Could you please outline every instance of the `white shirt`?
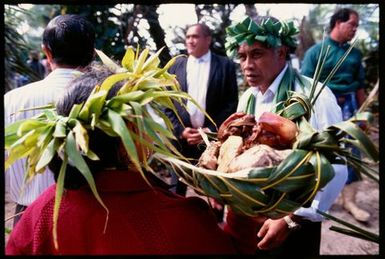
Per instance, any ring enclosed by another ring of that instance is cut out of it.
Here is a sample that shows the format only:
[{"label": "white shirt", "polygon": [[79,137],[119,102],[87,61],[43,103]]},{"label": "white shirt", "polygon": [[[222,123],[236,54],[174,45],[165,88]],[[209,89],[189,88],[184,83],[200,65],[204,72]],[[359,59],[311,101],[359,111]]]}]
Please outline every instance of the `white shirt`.
[{"label": "white shirt", "polygon": [[[195,58],[195,57],[191,55],[188,57],[186,69],[187,75],[187,79],[188,93],[192,98],[196,100],[199,105],[205,110],[206,106],[206,99],[210,69],[211,59],[211,51],[209,50],[208,52],[199,58]],[[193,104],[189,100],[187,103],[187,109],[190,115],[190,119],[192,124],[194,128],[198,128],[203,126],[204,121],[205,117],[203,113]]]},{"label": "white shirt", "polygon": [[[57,98],[61,96],[71,80],[82,73],[73,69],[58,68],[53,71],[43,80],[31,83],[25,86],[20,87],[8,92],[4,96],[4,125],[6,126],[16,121],[29,118],[37,114],[41,113],[41,110],[34,110],[22,112],[18,112],[19,110],[41,106],[56,102]],[[24,184],[24,176],[26,159],[20,159],[10,166],[6,173],[6,187],[11,199],[16,203],[27,206],[33,202],[46,188],[55,183],[53,175],[48,169],[43,174],[37,174],[28,184]]]},{"label": "white shirt", "polygon": [[[334,177],[328,184],[318,191],[310,207],[306,208],[302,207],[294,212],[294,214],[305,217],[307,219],[313,221],[322,221],[323,217],[316,212],[316,208],[322,211],[327,211],[334,202],[345,185],[347,178],[347,167],[344,165],[333,165],[335,173]],[[317,130],[321,130],[331,125],[342,121],[342,113],[334,95],[328,87],[324,87],[316,102],[309,123]],[[241,96],[238,104],[237,111],[246,111],[247,102],[251,94],[254,94],[256,98],[256,120],[264,111],[271,111],[274,107],[273,101],[279,85],[287,68],[287,64],[281,72],[265,92],[264,94],[256,87],[250,87]],[[302,92],[302,89],[297,81],[295,87],[295,91]],[[316,93],[317,93],[322,84],[318,84]],[[305,77],[307,79],[312,82],[312,79]],[[308,95],[310,93],[306,92],[304,93]]]}]

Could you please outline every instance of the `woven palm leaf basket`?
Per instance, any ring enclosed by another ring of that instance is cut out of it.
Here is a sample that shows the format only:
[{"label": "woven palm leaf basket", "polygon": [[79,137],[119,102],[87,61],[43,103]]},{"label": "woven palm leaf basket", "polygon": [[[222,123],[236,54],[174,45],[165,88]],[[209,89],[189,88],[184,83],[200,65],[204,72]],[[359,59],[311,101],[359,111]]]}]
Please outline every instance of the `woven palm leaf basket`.
[{"label": "woven palm leaf basket", "polygon": [[332,164],[348,164],[360,170],[372,178],[376,177],[370,165],[351,154],[345,146],[349,143],[355,146],[372,161],[378,161],[378,150],[365,133],[357,126],[357,122],[367,122],[371,120],[371,114],[367,112],[358,114],[348,121],[340,122],[321,131],[317,131],[312,128],[307,119],[308,115],[304,113],[297,117],[289,116],[287,111],[300,107],[303,112],[303,103],[310,103],[306,97],[293,93],[287,102],[287,106],[281,112],[282,116],[287,116],[298,126],[299,132],[291,150],[284,160],[275,166],[259,167],[244,169],[236,172],[228,173],[203,168],[178,159],[155,153],[154,157],[170,165],[182,180],[200,194],[212,197],[230,206],[233,210],[250,216],[260,214],[273,218],[280,217],[294,211],[312,199],[318,190],[325,186],[334,176],[334,170]]}]

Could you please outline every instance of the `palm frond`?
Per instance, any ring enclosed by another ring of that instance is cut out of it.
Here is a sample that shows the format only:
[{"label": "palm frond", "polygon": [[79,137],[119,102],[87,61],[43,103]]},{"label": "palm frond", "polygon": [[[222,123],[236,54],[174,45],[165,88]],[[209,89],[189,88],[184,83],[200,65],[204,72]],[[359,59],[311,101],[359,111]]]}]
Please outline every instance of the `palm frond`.
[{"label": "palm frond", "polygon": [[374,242],[379,244],[380,240],[379,235],[358,227],[343,220],[337,218],[327,213],[317,210],[317,213],[321,214],[323,216],[340,224],[348,228],[343,228],[335,226],[333,226],[329,229],[347,235],[354,237],[363,239],[369,241]]}]

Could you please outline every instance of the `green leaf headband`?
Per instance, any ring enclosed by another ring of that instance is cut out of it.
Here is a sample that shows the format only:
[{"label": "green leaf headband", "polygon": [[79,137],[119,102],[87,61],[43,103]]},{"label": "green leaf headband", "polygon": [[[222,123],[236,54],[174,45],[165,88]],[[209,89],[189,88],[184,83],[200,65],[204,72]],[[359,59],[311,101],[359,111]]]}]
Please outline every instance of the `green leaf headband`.
[{"label": "green leaf headband", "polygon": [[[171,139],[176,139],[173,135],[171,122],[163,112],[163,107],[169,108],[177,114],[174,101],[185,107],[184,99],[191,101],[215,124],[205,111],[186,93],[181,91],[175,76],[167,72],[178,56],[173,58],[162,68],[158,67],[160,63],[159,55],[163,48],[154,54],[149,55],[149,48],[144,49],[141,53],[129,47],[119,66],[98,49],[96,51],[103,63],[114,73],[105,79],[101,85],[96,85],[86,101],[73,106],[68,116],[59,116],[52,105],[33,108],[38,109],[46,108],[41,113],[29,119],[18,121],[5,127],[5,149],[9,152],[4,165],[6,169],[17,160],[23,158],[27,158],[27,164],[25,182],[29,180],[47,167],[56,154],[63,158],[56,186],[56,196],[54,208],[53,232],[55,247],[58,248],[57,237],[57,220],[59,213],[59,208],[64,188],[64,181],[67,163],[73,165],[84,176],[96,199],[105,209],[107,213],[106,224],[108,219],[108,209],[103,202],[97,191],[92,173],[86,162],[85,157],[95,161],[100,159],[89,147],[89,132],[97,128],[103,131],[108,135],[114,137],[120,137],[129,158],[134,168],[147,180],[142,169],[153,172],[147,160],[147,151],[177,158],[185,159],[172,144]],[[107,100],[107,94],[114,85],[123,81],[124,84],[115,96]],[[166,127],[165,129],[153,119],[148,110],[149,105],[156,114],[162,118]]]},{"label": "green leaf headband", "polygon": [[236,53],[238,47],[245,42],[249,45],[253,44],[257,41],[266,44],[266,46],[270,48],[275,48],[284,45],[294,49],[297,45],[297,41],[294,35],[298,34],[299,30],[295,27],[292,21],[287,23],[282,21],[275,22],[270,18],[265,19],[259,24],[255,23],[249,16],[242,21],[225,29],[227,33],[225,46],[228,56],[233,57]]}]

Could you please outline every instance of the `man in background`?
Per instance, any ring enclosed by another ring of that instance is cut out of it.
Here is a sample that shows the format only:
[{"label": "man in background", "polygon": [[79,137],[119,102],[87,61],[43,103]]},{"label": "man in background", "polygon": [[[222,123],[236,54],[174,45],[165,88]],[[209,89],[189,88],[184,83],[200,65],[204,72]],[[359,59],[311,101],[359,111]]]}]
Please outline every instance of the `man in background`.
[{"label": "man in background", "polygon": [[[57,98],[61,96],[64,91],[71,80],[81,73],[80,71],[93,61],[94,55],[95,32],[92,25],[86,20],[78,15],[60,15],[50,21],[43,33],[43,37],[42,48],[53,71],[44,79],[7,92],[4,96],[4,116],[5,126],[19,120],[29,118],[39,113],[39,110],[35,110],[21,111],[57,102]],[[26,159],[22,159],[14,163],[6,172],[9,188],[8,192],[12,201],[16,203],[14,226],[20,218],[20,213],[40,195],[46,188],[55,183],[53,175],[48,169],[35,177],[29,182],[25,183],[26,163]]]},{"label": "man in background", "polygon": [[[38,51],[34,50],[32,50],[29,55],[30,57],[28,61],[27,62],[29,68],[35,73],[36,77],[38,80],[42,80],[45,76],[45,72],[46,73],[44,65],[41,63],[40,59],[40,55]],[[36,81],[35,79],[34,81]]]},{"label": "man in background", "polygon": [[[185,42],[188,54],[188,58],[184,57],[177,59],[175,63],[168,71],[172,74],[176,74],[179,83],[182,91],[189,93],[208,114],[219,127],[225,119],[235,111],[238,103],[238,89],[235,70],[235,65],[231,60],[226,57],[217,55],[211,52],[210,48],[212,40],[211,31],[207,25],[201,23],[190,26],[187,31]],[[216,132],[217,128],[210,121],[193,103],[187,101],[187,110],[177,104],[178,113],[184,124],[179,122],[177,116],[170,110],[166,111],[174,126],[174,133],[178,140],[177,146],[181,153],[187,158],[198,159],[204,150],[204,146],[199,148],[202,138],[197,129],[202,127],[205,132],[209,131]],[[186,191],[186,186],[181,183],[177,183],[177,193],[184,195]],[[192,163],[197,162],[194,159]]]},{"label": "man in background", "polygon": [[[332,77],[327,85],[336,96],[338,103],[342,110],[344,120],[349,120],[363,103],[366,97],[364,81],[365,75],[364,69],[362,65],[362,54],[357,48],[353,48],[334,76]],[[330,52],[320,76],[320,82],[324,81],[330,73],[332,69],[338,61],[345,53],[350,46],[348,42],[352,40],[356,33],[359,23],[359,15],[354,9],[344,8],[336,11],[332,16],[330,20],[330,35],[325,40],[324,47],[330,46]],[[355,197],[360,179],[354,168],[348,166],[348,178],[342,194],[343,205],[346,210],[351,213],[356,220],[363,222],[367,222],[370,218],[370,214],[356,205]],[[318,43],[310,48],[305,54],[302,66],[302,74],[313,78],[322,43]],[[359,157],[359,153],[354,147],[351,152]]]}]

